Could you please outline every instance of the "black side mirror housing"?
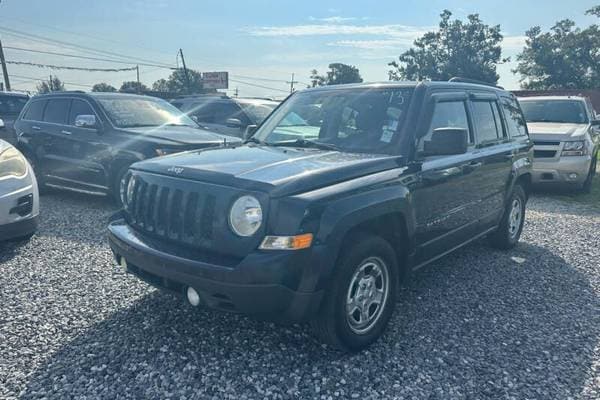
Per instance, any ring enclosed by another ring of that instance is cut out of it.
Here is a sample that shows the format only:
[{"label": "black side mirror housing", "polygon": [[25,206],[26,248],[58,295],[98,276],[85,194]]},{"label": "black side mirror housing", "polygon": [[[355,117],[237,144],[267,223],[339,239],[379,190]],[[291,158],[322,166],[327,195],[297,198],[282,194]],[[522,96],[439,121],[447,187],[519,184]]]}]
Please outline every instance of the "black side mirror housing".
[{"label": "black side mirror housing", "polygon": [[424,153],[429,156],[436,155],[454,155],[467,153],[468,145],[468,131],[462,128],[446,127],[435,129],[429,141],[424,142]]},{"label": "black side mirror housing", "polygon": [[250,138],[256,131],[258,127],[257,125],[248,125],[245,130],[243,135],[243,139],[246,140]]}]

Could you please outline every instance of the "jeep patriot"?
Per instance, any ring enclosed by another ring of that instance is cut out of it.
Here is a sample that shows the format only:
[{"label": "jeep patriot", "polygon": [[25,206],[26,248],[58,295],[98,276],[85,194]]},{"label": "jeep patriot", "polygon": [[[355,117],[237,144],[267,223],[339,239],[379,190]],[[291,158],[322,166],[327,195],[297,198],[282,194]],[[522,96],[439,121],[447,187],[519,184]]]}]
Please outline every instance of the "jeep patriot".
[{"label": "jeep patriot", "polygon": [[320,340],[346,351],[358,351],[375,341],[383,332],[396,305],[399,285],[412,271],[484,235],[495,248],[513,248],[521,236],[531,179],[532,147],[522,113],[516,98],[500,88],[456,80],[449,82],[358,84],[321,87],[294,93],[275,110],[243,145],[186,152],[134,163],[124,179],[123,210],[111,218],[108,239],[118,265],[152,285],[184,295],[191,304],[268,318],[310,322]]}]

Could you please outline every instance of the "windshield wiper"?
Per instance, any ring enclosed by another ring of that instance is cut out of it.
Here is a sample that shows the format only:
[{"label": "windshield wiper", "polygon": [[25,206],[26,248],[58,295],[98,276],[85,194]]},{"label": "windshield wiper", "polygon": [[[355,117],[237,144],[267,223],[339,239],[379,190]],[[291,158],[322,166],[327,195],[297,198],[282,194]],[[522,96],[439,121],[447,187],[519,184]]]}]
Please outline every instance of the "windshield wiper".
[{"label": "windshield wiper", "polygon": [[270,146],[293,147],[310,147],[325,150],[329,150],[338,151],[340,150],[338,146],[331,144],[317,141],[313,141],[305,139],[297,139],[293,141],[288,141],[269,143],[264,143]]}]

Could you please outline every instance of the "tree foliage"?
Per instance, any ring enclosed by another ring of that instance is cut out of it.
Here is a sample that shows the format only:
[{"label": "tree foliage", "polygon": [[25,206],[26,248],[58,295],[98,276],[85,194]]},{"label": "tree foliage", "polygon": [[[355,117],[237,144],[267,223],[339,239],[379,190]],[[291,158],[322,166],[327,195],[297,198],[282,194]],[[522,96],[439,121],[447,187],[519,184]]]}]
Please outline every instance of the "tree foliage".
[{"label": "tree foliage", "polygon": [[358,68],[354,66],[341,63],[332,63],[328,65],[329,71],[324,75],[319,75],[317,70],[313,69],[311,72],[311,81],[312,87],[327,85],[332,85],[354,83],[359,83],[363,81]]},{"label": "tree foliage", "polygon": [[414,46],[399,56],[398,60],[387,64],[393,68],[389,72],[389,80],[438,80],[445,81],[455,76],[496,83],[500,77],[496,71],[497,64],[507,60],[501,60],[501,48],[500,44],[503,38],[499,25],[491,26],[484,24],[478,14],[468,15],[466,23],[457,19],[451,20],[452,13],[448,10],[444,10],[440,16],[439,30],[426,33],[414,42]]},{"label": "tree foliage", "polygon": [[153,91],[174,93],[175,94],[185,94],[202,93],[203,89],[202,76],[200,72],[189,69],[187,70],[189,81],[189,86],[186,78],[185,71],[181,68],[180,68],[173,71],[167,79],[160,79],[153,83]]},{"label": "tree foliage", "polygon": [[143,83],[135,81],[124,81],[119,90],[120,92],[131,93],[142,93],[149,90]]},{"label": "tree foliage", "polygon": [[94,85],[93,86],[91,90],[93,92],[115,92],[118,90],[114,87],[106,83],[98,83]]},{"label": "tree foliage", "polygon": [[42,94],[57,91],[64,91],[65,89],[64,85],[60,79],[56,76],[52,76],[51,79],[46,80],[41,82],[37,85],[36,89],[39,94]]},{"label": "tree foliage", "polygon": [[[543,32],[539,26],[533,27],[526,32],[526,45],[522,52],[517,56],[518,64],[514,72],[520,74],[521,86],[525,89],[535,89],[539,90],[568,88],[585,89],[600,87],[600,25],[594,24],[584,29],[576,27],[572,20],[566,19],[557,22],[548,32]],[[600,17],[600,5],[587,11],[586,14]]]}]

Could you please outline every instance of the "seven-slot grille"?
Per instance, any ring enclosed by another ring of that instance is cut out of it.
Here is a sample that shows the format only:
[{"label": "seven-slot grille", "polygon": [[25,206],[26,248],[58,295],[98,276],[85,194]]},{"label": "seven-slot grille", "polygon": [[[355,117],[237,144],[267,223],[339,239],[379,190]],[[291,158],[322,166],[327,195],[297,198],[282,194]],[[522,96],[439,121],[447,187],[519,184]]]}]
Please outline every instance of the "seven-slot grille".
[{"label": "seven-slot grille", "polygon": [[214,216],[216,203],[216,199],[214,195],[199,192],[179,187],[169,187],[147,181],[141,176],[135,175],[130,179],[134,179],[133,188],[126,209],[129,223],[135,228],[155,236],[191,245],[208,245],[213,239]]}]

